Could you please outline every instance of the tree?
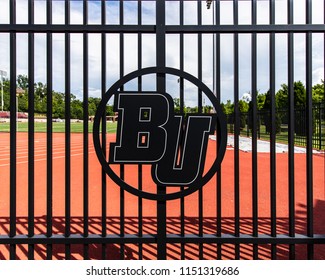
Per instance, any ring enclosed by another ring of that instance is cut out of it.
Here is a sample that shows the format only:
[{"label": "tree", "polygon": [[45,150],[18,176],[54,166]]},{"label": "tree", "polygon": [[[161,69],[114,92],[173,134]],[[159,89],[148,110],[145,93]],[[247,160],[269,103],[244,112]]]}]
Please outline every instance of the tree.
[{"label": "tree", "polygon": [[[265,95],[265,101],[263,107],[263,117],[266,130],[267,133],[271,133],[272,128],[271,115],[271,94],[269,90]],[[275,121],[275,129],[276,133],[280,133],[281,131],[281,123],[282,123],[281,119],[281,115],[276,110]],[[278,108],[277,103],[276,101],[275,107]]]},{"label": "tree", "polygon": [[52,92],[52,100],[53,108],[52,106],[53,116],[55,118],[65,118],[65,95],[62,93]]},{"label": "tree", "polygon": [[174,106],[175,113],[180,113],[180,98],[173,98]]},{"label": "tree", "polygon": [[[263,109],[266,98],[266,94],[262,94],[258,92],[257,91],[256,101],[256,105],[257,111],[261,111]],[[253,129],[253,100],[249,102],[248,117],[248,124],[250,129]],[[257,128],[259,131],[261,123],[260,122],[260,116],[258,113],[257,118]]]},{"label": "tree", "polygon": [[[305,87],[301,81],[296,81],[298,82],[294,82],[294,104],[295,108],[305,106],[306,100],[306,91]],[[276,104],[278,108],[285,108],[285,109],[289,108],[289,102],[288,85],[284,84],[282,84],[280,89],[276,94]]]},{"label": "tree", "polygon": [[240,128],[244,128],[246,127],[247,119],[248,113],[247,115],[249,108],[249,104],[245,101],[243,100],[239,100],[238,104],[238,108],[240,112]]},{"label": "tree", "polygon": [[10,93],[9,95],[10,87],[10,81],[7,79],[3,79],[3,91],[4,107],[3,106],[4,110],[5,111],[9,111],[10,109]]},{"label": "tree", "polygon": [[321,83],[319,84],[314,85],[312,88],[312,98],[314,103],[323,103],[324,101],[324,80],[321,80]]},{"label": "tree", "polygon": [[20,94],[18,97],[18,111],[21,112],[27,112],[28,110],[28,94],[24,93],[26,94]]},{"label": "tree", "polygon": [[74,119],[83,119],[83,105],[81,101],[77,99],[74,98],[71,102],[71,118]]},{"label": "tree", "polygon": [[226,104],[222,103],[221,105],[225,114],[228,115],[232,114],[234,111],[234,104],[230,101],[232,100],[227,100],[227,103]]},{"label": "tree", "polygon": [[106,115],[109,116],[114,116],[115,113],[112,105],[107,105],[106,108]]},{"label": "tree", "polygon": [[257,93],[257,110],[259,110],[263,109],[266,98],[266,94],[263,94]]},{"label": "tree", "polygon": [[17,87],[23,89],[23,90],[27,90],[28,86],[28,77],[25,75],[18,75],[17,80]]},{"label": "tree", "polygon": [[96,112],[98,107],[101,100],[100,98],[90,97],[89,96],[88,103],[88,108],[89,116],[94,116]]},{"label": "tree", "polygon": [[205,113],[209,113],[213,111],[213,106],[209,105],[205,105],[207,106],[203,106],[203,112]]},{"label": "tree", "polygon": [[238,105],[239,111],[242,113],[247,113],[249,109],[249,105],[246,101],[242,100],[239,100]]}]

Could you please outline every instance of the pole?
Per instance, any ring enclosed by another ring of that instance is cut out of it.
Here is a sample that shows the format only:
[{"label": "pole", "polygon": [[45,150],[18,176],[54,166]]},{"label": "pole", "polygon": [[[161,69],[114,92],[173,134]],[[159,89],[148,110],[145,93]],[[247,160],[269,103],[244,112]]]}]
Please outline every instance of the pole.
[{"label": "pole", "polygon": [[[216,90],[216,75],[215,64],[216,48],[215,50],[216,42],[216,35],[217,34],[213,33],[213,94],[217,95]],[[212,2],[212,7],[213,21],[213,25],[215,25],[215,9],[214,2]]]},{"label": "pole", "polygon": [[3,70],[0,70],[1,82],[1,110],[3,111],[4,104],[3,93],[3,77],[6,77],[7,76],[7,72]]},{"label": "pole", "polygon": [[[165,12],[165,0],[158,0],[156,4],[156,37],[157,55],[156,53],[157,65],[159,67],[165,67]],[[167,258],[166,241],[166,205],[166,201],[162,200],[163,201],[157,201],[157,259],[161,260],[165,260]],[[165,74],[157,74],[157,92],[165,92]],[[157,185],[157,193],[161,195],[166,195],[166,188],[163,186]]]},{"label": "pole", "polygon": [[18,133],[18,96],[16,93],[16,126],[17,128],[16,129]]},{"label": "pole", "polygon": [[1,75],[1,111],[3,112],[4,103],[3,96],[3,78],[1,73],[0,77]]}]

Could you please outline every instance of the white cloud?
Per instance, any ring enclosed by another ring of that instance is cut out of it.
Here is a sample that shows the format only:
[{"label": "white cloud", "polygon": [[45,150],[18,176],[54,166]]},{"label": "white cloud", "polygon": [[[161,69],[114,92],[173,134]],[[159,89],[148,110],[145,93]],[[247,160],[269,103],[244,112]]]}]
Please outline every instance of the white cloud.
[{"label": "white cloud", "polygon": [[127,1],[129,2],[124,2],[124,24],[137,24],[138,22],[138,3],[135,1]]},{"label": "white cloud", "polygon": [[314,34],[313,37],[313,57],[312,55],[313,63],[313,83],[318,83],[322,80],[324,80],[324,35],[322,34]]},{"label": "white cloud", "polygon": [[250,102],[252,98],[250,93],[244,93],[241,98],[243,100],[246,102]]},{"label": "white cloud", "polygon": [[88,24],[101,24],[101,2],[99,1],[90,1],[88,4]]},{"label": "white cloud", "polygon": [[26,0],[21,0],[16,2],[16,16],[17,14],[16,19],[17,24],[27,24],[28,22],[28,1]]},{"label": "white cloud", "polygon": [[166,37],[166,66],[175,68],[179,69],[180,67],[180,46],[179,48],[180,40],[180,36],[177,34],[168,34]]},{"label": "white cloud", "polygon": [[54,16],[53,15],[52,23],[55,24],[64,24],[65,22],[65,1],[53,1],[52,6],[52,12]]},{"label": "white cloud", "polygon": [[220,2],[220,23],[225,25],[229,24],[233,24],[233,6],[232,2],[228,1],[224,1],[226,2]]},{"label": "white cloud", "polygon": [[180,3],[177,1],[166,1],[166,24],[169,25],[178,25],[180,24],[179,15]]},{"label": "white cloud", "polygon": [[9,64],[9,34],[1,34],[0,32],[0,70],[4,70],[8,72],[8,77],[9,75],[9,69],[10,71]]},{"label": "white cloud", "polygon": [[238,19],[240,24],[251,24],[251,19],[252,21],[251,14],[251,3],[247,1],[239,1],[238,4],[239,5],[238,8],[239,16],[238,14],[239,19]]},{"label": "white cloud", "polygon": [[[34,1],[34,9],[35,11],[34,16],[34,20],[35,24],[46,24],[47,19],[46,14],[46,12],[47,6],[45,1]],[[28,9],[25,10],[28,11]]]},{"label": "white cloud", "polygon": [[16,48],[17,54],[17,70],[18,68],[17,74],[27,74],[28,70],[28,49],[27,38],[28,38],[27,34],[17,34],[16,38],[17,38],[16,42],[17,46],[17,50]]},{"label": "white cloud", "polygon": [[1,5],[0,14],[0,24],[8,24],[9,22],[9,0],[0,0],[0,7]]},{"label": "white cloud", "polygon": [[156,10],[156,5],[155,1],[143,1],[142,4],[142,24],[148,24],[146,25],[155,24]]}]

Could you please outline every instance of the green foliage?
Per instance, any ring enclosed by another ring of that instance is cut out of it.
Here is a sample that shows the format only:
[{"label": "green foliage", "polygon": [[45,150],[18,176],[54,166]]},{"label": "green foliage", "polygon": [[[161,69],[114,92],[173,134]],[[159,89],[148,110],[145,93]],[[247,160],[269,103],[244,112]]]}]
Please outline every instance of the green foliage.
[{"label": "green foliage", "polygon": [[[65,115],[65,104],[64,97],[65,97],[63,93],[58,93],[52,92],[53,108],[52,107],[53,113],[53,117],[56,118],[61,118],[63,119]],[[40,109],[42,109],[45,107],[47,102],[40,102],[39,104],[43,105],[44,107]],[[44,99],[47,99],[47,97],[44,97]],[[44,114],[46,112],[45,110]]]},{"label": "green foliage", "polygon": [[249,103],[247,103],[247,102],[243,100],[239,100],[238,105],[239,111],[242,113],[247,113],[249,110]]},{"label": "green foliage", "polygon": [[3,87],[4,95],[3,93],[4,105],[4,111],[9,111],[10,107],[9,105],[10,103],[10,97],[9,92],[10,88],[10,84],[9,80],[5,79],[3,81]]},{"label": "green foliage", "polygon": [[261,110],[263,109],[266,98],[266,94],[258,94],[257,97],[257,110]]},{"label": "green foliage", "polygon": [[180,98],[173,98],[174,106],[175,108],[179,108],[180,106]]},{"label": "green foliage", "polygon": [[17,80],[17,87],[23,89],[23,90],[27,90],[28,86],[28,77],[24,75],[18,75]]},{"label": "green foliage", "polygon": [[246,127],[247,119],[247,114],[249,110],[249,103],[243,100],[239,100],[238,104],[238,108],[240,112],[240,128],[242,129]]},{"label": "green foliage", "polygon": [[[294,82],[294,106],[296,107],[300,107],[305,105],[306,101],[306,91],[305,87],[301,81],[296,81],[298,82]],[[280,89],[276,94],[276,103],[278,108],[289,108],[289,100],[288,85],[284,84],[282,84]]]},{"label": "green foliage", "polygon": [[313,86],[312,90],[312,94],[313,102],[318,103],[323,103],[324,101],[324,79],[323,81],[322,79],[321,84],[317,84]]},{"label": "green foliage", "polygon": [[[267,133],[271,133],[272,128],[271,115],[271,94],[269,90],[265,95],[265,100],[263,108],[264,113],[263,114],[263,118]],[[275,114],[275,128],[276,134],[280,133],[281,131],[281,124],[282,122],[280,114],[277,111]],[[275,99],[275,105],[277,109],[278,107],[278,105],[276,97]]]},{"label": "green foliage", "polygon": [[113,116],[115,113],[113,109],[113,106],[111,105],[107,105],[106,108],[106,115],[109,116]]},{"label": "green foliage", "polygon": [[223,110],[223,112],[227,115],[229,115],[233,113],[234,111],[234,104],[230,101],[232,100],[227,100],[227,103],[226,104],[222,103],[221,102],[221,106]]},{"label": "green foliage", "polygon": [[[34,84],[34,110],[35,114],[46,115],[47,111],[47,101],[48,97],[46,85],[40,82]],[[17,78],[17,88],[23,89],[25,93],[18,95],[18,112],[28,112],[28,96],[29,94],[28,77],[24,75],[19,75]],[[52,101],[52,109],[53,113],[51,117],[65,119],[65,94],[63,93],[52,91],[51,95]],[[83,119],[83,101],[78,100],[75,95],[71,93],[70,96],[70,103],[71,119]],[[5,79],[3,83],[4,95],[4,110],[9,112],[10,108],[10,80]],[[101,99],[93,97],[89,97],[88,104],[88,116],[94,116]],[[107,115],[114,115],[113,107],[109,105],[106,108]]]},{"label": "green foliage", "polygon": [[73,99],[71,102],[71,114],[72,118],[77,119],[83,119],[83,105],[81,101],[76,99]]}]

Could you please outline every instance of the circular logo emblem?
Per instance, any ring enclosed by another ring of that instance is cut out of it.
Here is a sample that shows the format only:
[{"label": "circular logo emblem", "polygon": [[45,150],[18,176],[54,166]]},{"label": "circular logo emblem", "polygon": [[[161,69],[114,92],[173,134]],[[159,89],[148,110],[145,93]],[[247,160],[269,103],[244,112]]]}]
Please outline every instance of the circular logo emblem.
[{"label": "circular logo emblem", "polygon": [[[184,197],[203,187],[219,169],[225,153],[227,140],[227,126],[225,116],[216,97],[206,85],[190,74],[173,68],[163,67],[150,67],[133,72],[125,76],[111,86],[99,104],[94,121],[93,137],[96,154],[106,174],[120,187],[124,190],[139,197],[154,200],[170,200]],[[167,93],[151,91],[125,91],[119,90],[127,83],[132,80],[148,74],[162,75],[167,74],[181,78],[195,85],[209,100],[213,107],[211,111],[203,114],[199,112],[182,114],[175,113],[175,106],[173,98]],[[106,113],[106,105],[112,98],[114,102],[114,111],[118,113],[116,137],[114,142],[109,143],[107,157],[100,138],[101,132],[101,122]],[[136,172],[133,165],[142,165],[149,166],[150,172],[145,173],[146,179],[142,182],[151,186],[155,185],[166,189],[166,193],[157,193],[157,188],[138,188],[132,179],[119,175],[117,166],[131,166],[129,172]],[[208,167],[206,163],[209,136],[217,131],[218,139],[218,145],[215,158]],[[147,177],[151,177],[149,181]]]}]

